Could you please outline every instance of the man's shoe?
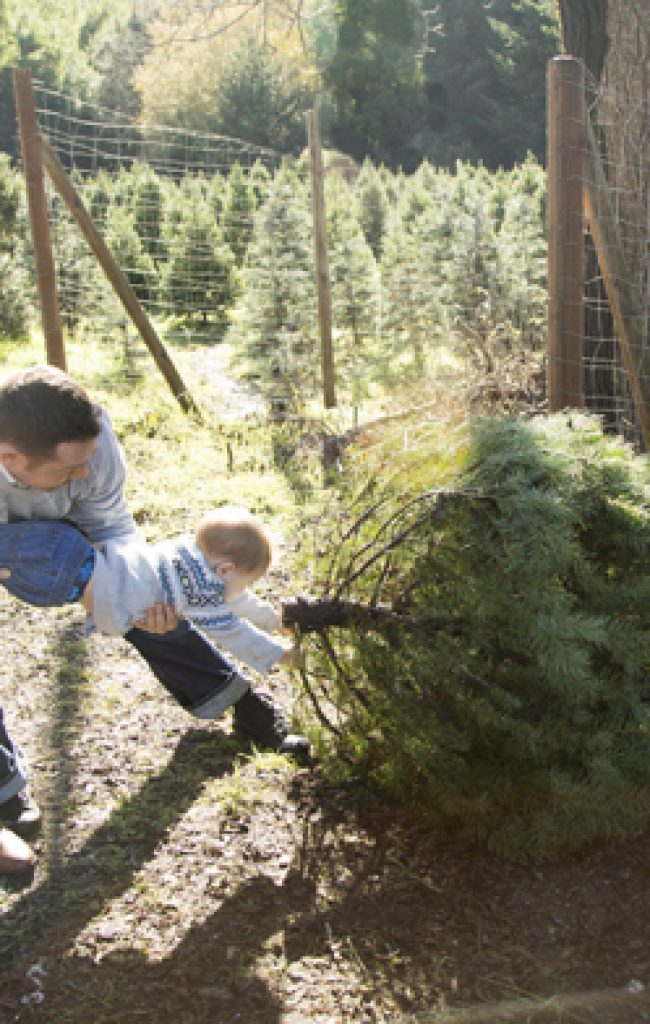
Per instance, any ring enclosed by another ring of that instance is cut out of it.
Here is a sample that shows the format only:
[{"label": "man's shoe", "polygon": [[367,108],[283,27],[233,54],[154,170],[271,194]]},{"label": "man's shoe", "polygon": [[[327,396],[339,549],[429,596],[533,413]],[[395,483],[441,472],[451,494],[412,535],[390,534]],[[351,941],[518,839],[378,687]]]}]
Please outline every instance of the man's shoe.
[{"label": "man's shoe", "polygon": [[31,849],[20,837],[8,829],[0,827],[0,874],[16,874],[26,871],[33,866],[35,858]]},{"label": "man's shoe", "polygon": [[308,763],[310,758],[310,746],[306,737],[290,733],[286,719],[282,713],[268,696],[249,689],[234,705],[233,727],[237,734],[253,743],[259,748],[289,754],[302,764]]},{"label": "man's shoe", "polygon": [[38,832],[41,822],[41,815],[39,807],[26,788],[8,800],[0,804],[0,826],[5,825],[15,833],[26,838],[32,837]]}]

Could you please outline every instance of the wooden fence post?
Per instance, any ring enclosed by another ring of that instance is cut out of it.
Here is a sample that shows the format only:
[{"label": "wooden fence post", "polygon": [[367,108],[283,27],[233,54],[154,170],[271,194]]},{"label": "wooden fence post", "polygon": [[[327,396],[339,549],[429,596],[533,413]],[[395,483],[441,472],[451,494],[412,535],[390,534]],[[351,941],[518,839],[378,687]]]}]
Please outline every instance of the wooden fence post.
[{"label": "wooden fence post", "polygon": [[188,390],[147,315],[138,300],[131,286],[112,255],[102,236],[95,226],[73,185],[49,144],[42,138],[41,143],[42,161],[53,183],[87,242],[134,325],[142,337],[175,397],[185,412],[192,413],[201,419],[200,410]]},{"label": "wooden fence post", "polygon": [[65,371],[66,361],[58,300],[55,266],[53,258],[46,197],[45,193],[40,136],[30,71],[26,69],[17,69],[13,71],[14,91],[23,165],[26,181],[28,205],[35,261],[36,280],[40,303],[47,362]]},{"label": "wooden fence post", "polygon": [[585,75],[583,62],[571,57],[559,56],[550,60],[548,66],[548,290],[549,295],[548,360],[548,411],[557,411],[567,407],[581,408],[584,404],[583,358],[584,315],[583,304],[585,253],[582,192],[583,188],[586,133]]},{"label": "wooden fence post", "polygon": [[331,296],[325,214],[324,187],[324,178],[319,121],[316,109],[312,109],[307,115],[309,153],[310,157],[314,243],[317,276],[319,323],[320,329],[324,405],[326,409],[336,407],[332,339]]}]

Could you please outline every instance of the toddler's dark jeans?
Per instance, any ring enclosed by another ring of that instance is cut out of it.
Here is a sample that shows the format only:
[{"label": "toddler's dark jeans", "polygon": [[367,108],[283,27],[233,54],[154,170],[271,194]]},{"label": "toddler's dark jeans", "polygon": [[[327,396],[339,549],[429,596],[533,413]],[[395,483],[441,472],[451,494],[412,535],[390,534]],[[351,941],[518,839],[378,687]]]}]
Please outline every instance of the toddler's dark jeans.
[{"label": "toddler's dark jeans", "polygon": [[184,709],[196,717],[210,719],[220,717],[227,708],[241,698],[249,689],[250,681],[236,669],[206,637],[192,625],[184,620],[173,630],[163,634],[153,634],[134,627],[124,637],[133,645],[149,665],[155,676]]}]

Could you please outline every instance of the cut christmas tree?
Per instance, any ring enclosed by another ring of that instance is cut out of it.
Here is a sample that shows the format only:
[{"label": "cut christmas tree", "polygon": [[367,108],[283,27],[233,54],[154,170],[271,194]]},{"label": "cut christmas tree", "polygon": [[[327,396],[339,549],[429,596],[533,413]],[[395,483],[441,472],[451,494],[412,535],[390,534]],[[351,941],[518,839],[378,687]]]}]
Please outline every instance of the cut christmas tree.
[{"label": "cut christmas tree", "polygon": [[386,438],[382,465],[373,456],[363,484],[363,444],[350,458],[357,495],[339,495],[322,515],[312,549],[304,551],[312,596],[285,605],[284,618],[300,635],[306,658],[303,681],[313,719],[312,734],[326,770],[335,775],[362,776],[394,798],[414,807],[440,831],[487,844],[501,855],[536,861],[643,828],[650,815],[650,621],[650,519],[648,462],[618,438],[604,435],[596,418],[577,414],[476,421],[470,429],[430,430],[404,446],[403,436]]}]

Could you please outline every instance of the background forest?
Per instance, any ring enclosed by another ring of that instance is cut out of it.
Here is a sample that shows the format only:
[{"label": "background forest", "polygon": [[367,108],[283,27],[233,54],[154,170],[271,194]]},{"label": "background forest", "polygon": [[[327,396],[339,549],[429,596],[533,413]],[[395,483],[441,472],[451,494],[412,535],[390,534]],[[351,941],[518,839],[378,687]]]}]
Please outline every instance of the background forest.
[{"label": "background forest", "polygon": [[[409,382],[467,355],[482,370],[492,370],[498,353],[540,350],[545,322],[544,94],[546,61],[559,47],[557,13],[553,0],[438,0],[334,0],[167,3],[157,0],[79,0],[72,9],[56,0],[30,10],[15,0],[0,1],[0,153],[0,324],[15,336],[34,318],[36,308],[18,160],[11,68],[26,66],[46,93],[48,109],[62,112],[74,97],[75,131],[98,156],[92,166],[78,165],[77,187],[139,298],[162,329],[233,341],[280,411],[304,405],[317,390],[319,370],[310,356],[318,342],[305,113],[318,101],[324,144],[343,173],[327,176],[327,209],[337,370],[354,408],[380,385]],[[74,226],[59,217],[62,204],[53,197],[54,244],[62,312],[68,329],[80,329],[112,305],[110,290]],[[274,152],[245,172],[234,157],[217,171],[196,159],[186,178],[164,163],[157,174],[146,161],[148,126],[225,135]],[[140,129],[145,162],[101,160],[101,111],[123,111]]]},{"label": "background forest", "polygon": [[78,0],[72,5],[56,0],[38,6],[3,0],[0,7],[0,149],[16,155],[10,67],[25,66],[44,84],[98,104],[158,123],[219,132],[282,151],[300,152],[305,142],[304,113],[320,95],[324,141],[360,161],[367,157],[395,169],[413,170],[424,158],[438,165],[452,166],[457,158],[483,162],[488,168],[509,167],[532,151],[540,160],[544,151],[544,75],[546,60],[559,49],[557,11],[553,0],[347,0],[210,0],[203,4],[157,0]]}]

